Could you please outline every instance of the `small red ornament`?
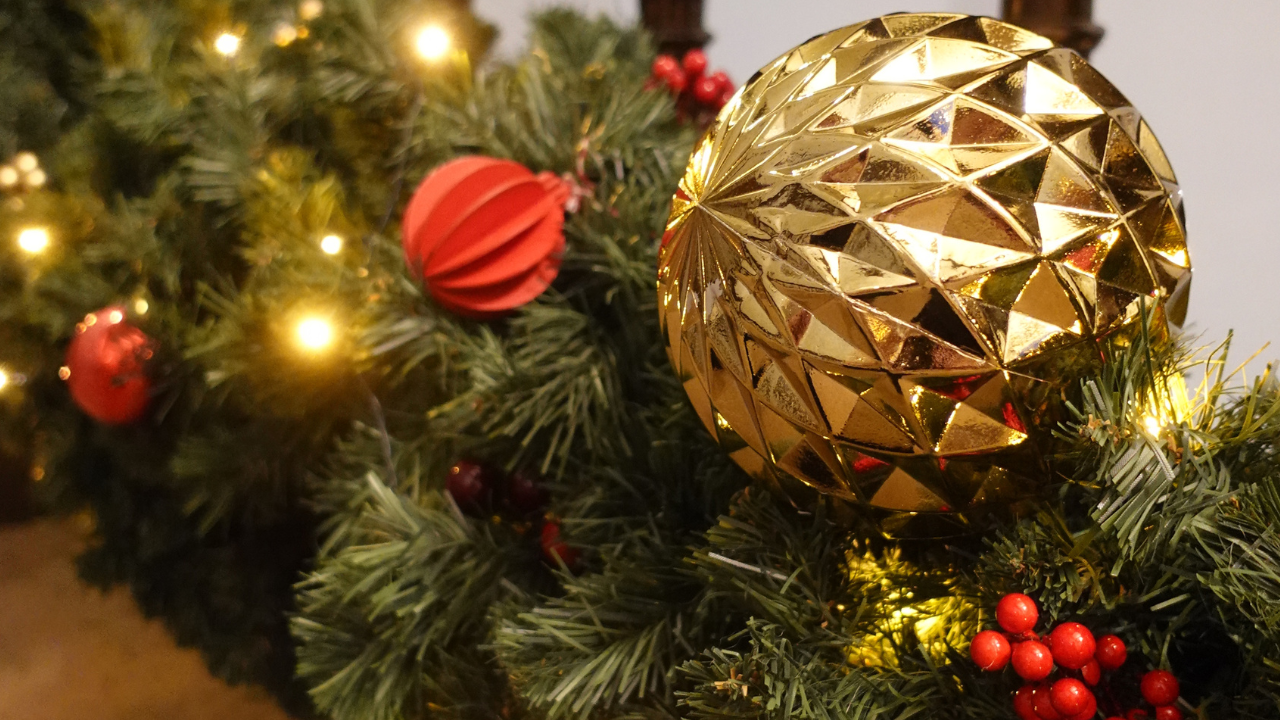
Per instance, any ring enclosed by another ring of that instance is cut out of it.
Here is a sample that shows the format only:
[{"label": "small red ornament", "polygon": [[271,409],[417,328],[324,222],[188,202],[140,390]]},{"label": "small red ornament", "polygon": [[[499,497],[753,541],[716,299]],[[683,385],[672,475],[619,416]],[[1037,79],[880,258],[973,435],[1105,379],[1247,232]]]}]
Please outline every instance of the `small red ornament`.
[{"label": "small red ornament", "polygon": [[1112,671],[1119,669],[1125,662],[1127,658],[1127,648],[1123,640],[1114,635],[1107,635],[1098,639],[1094,657],[1102,668]]},{"label": "small red ornament", "polygon": [[695,82],[693,88],[693,95],[697,101],[706,105],[712,105],[716,103],[721,95],[722,91],[718,83],[713,79],[709,77],[702,77]]},{"label": "small red ornament", "polygon": [[977,634],[972,641],[970,649],[972,658],[979,668],[985,671],[997,671],[1002,669],[1008,664],[1012,652],[1009,642],[1001,633],[991,630],[986,630]]},{"label": "small red ornament", "polygon": [[652,63],[651,70],[652,76],[661,80],[664,80],[675,71],[680,70],[680,63],[674,56],[663,54],[657,56]]},{"label": "small red ornament", "polygon": [[67,350],[65,365],[70,374],[65,377],[70,394],[76,405],[93,419],[106,424],[125,424],[141,419],[149,406],[151,384],[144,367],[153,354],[150,337],[127,321],[124,308],[110,307],[91,314],[80,324]]},{"label": "small red ornament", "polygon": [[1021,720],[1039,720],[1039,716],[1035,713],[1033,702],[1034,690],[1034,686],[1027,684],[1022,687],[1014,694],[1013,705],[1015,712]]},{"label": "small red ornament", "polygon": [[1036,682],[1043,680],[1049,676],[1053,669],[1053,661],[1052,656],[1048,648],[1038,641],[1031,640],[1015,644],[1012,651],[1012,662],[1015,672],[1025,680]]},{"label": "small red ornament", "polygon": [[565,242],[563,231],[564,209],[571,193],[564,182],[550,173],[535,174],[517,162],[480,156],[466,156],[441,165],[423,180],[404,211],[402,240],[407,264],[421,276],[434,300],[457,314],[475,318],[492,318],[527,304],[546,289],[558,273]]},{"label": "small red ornament", "polygon": [[1051,690],[1049,686],[1044,683],[1034,686],[1032,697],[1033,707],[1037,716],[1042,720],[1062,720],[1062,715],[1053,707],[1051,697]]},{"label": "small red ornament", "polygon": [[1031,631],[1038,620],[1038,611],[1034,601],[1029,596],[1019,593],[1011,593],[1001,598],[996,609],[996,616],[998,624],[1007,632],[1015,634],[1023,634]]},{"label": "small red ornament", "polygon": [[1145,674],[1141,681],[1140,688],[1142,696],[1152,705],[1157,707],[1172,705],[1177,699],[1180,693],[1179,683],[1173,674],[1163,670],[1154,670]]},{"label": "small red ornament", "polygon": [[682,65],[684,71],[690,79],[695,79],[701,77],[705,72],[708,66],[708,59],[704,51],[697,49],[693,49],[684,54]]},{"label": "small red ornament", "polygon": [[561,539],[561,526],[559,520],[549,519],[543,523],[540,535],[540,543],[543,555],[547,562],[553,565],[560,565],[562,561],[565,566],[573,568],[579,558],[579,551],[571,547]]},{"label": "small red ornament", "polygon": [[1085,708],[1075,715],[1070,716],[1065,720],[1091,720],[1096,717],[1098,709],[1096,697],[1090,692],[1086,697],[1086,703]]},{"label": "small red ornament", "polygon": [[1183,713],[1174,705],[1158,706],[1155,711],[1155,720],[1183,720]]},{"label": "small red ornament", "polygon": [[1050,690],[1051,703],[1060,714],[1071,717],[1084,711],[1092,694],[1082,681],[1072,678],[1062,678],[1053,683]]},{"label": "small red ornament", "polygon": [[1049,640],[1054,661],[1066,669],[1078,670],[1093,659],[1096,648],[1096,643],[1092,633],[1084,625],[1074,622],[1066,622],[1053,629],[1049,636]]},{"label": "small red ornament", "polygon": [[1092,660],[1080,669],[1083,680],[1087,685],[1095,686],[1101,681],[1101,666],[1096,660]]}]

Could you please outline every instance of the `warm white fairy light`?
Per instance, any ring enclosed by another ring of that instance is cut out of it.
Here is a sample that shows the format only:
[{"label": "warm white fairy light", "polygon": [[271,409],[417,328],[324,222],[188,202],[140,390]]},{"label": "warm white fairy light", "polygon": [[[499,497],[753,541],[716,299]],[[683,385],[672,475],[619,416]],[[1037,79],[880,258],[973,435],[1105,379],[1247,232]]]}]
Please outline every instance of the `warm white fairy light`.
[{"label": "warm white fairy light", "polygon": [[321,239],[320,246],[323,252],[330,255],[335,255],[341,252],[344,242],[340,236],[331,234]]},{"label": "warm white fairy light", "polygon": [[14,158],[13,163],[17,170],[23,173],[29,173],[35,171],[39,166],[37,157],[34,153],[28,152],[20,152]]},{"label": "warm white fairy light", "polygon": [[275,28],[272,35],[273,42],[278,46],[284,47],[289,45],[299,38],[298,30],[292,25],[286,22],[281,22]]},{"label": "warm white fairy light", "polygon": [[322,0],[304,0],[299,4],[298,11],[298,17],[304,21],[310,21],[319,17],[323,13],[324,7]]},{"label": "warm white fairy light", "polygon": [[33,188],[38,188],[43,186],[47,179],[46,173],[42,170],[37,168],[27,174],[26,179],[27,184]]},{"label": "warm white fairy light", "polygon": [[139,315],[145,315],[149,310],[149,304],[146,299],[138,298],[134,304],[134,310]]},{"label": "warm white fairy light", "polygon": [[297,324],[296,333],[298,342],[303,349],[310,351],[320,351],[332,344],[334,332],[330,323],[319,317],[312,316],[303,319]]},{"label": "warm white fairy light", "polygon": [[0,368],[0,391],[3,391],[10,383],[11,378],[8,373],[4,368]]},{"label": "warm white fairy light", "polygon": [[17,240],[18,246],[25,252],[29,254],[39,254],[45,251],[50,243],[50,237],[47,229],[36,227],[30,227],[22,230],[19,234]]},{"label": "warm white fairy light", "polygon": [[14,166],[6,165],[0,168],[0,187],[10,188],[17,184],[20,178],[20,173]]},{"label": "warm white fairy light", "polygon": [[234,56],[239,50],[241,43],[241,39],[238,35],[228,32],[220,34],[215,40],[214,45],[215,50],[220,54],[227,57]]},{"label": "warm white fairy light", "polygon": [[449,50],[451,46],[451,39],[447,32],[441,27],[437,25],[428,25],[418,33],[415,44],[418,53],[424,60],[433,61],[442,58]]}]

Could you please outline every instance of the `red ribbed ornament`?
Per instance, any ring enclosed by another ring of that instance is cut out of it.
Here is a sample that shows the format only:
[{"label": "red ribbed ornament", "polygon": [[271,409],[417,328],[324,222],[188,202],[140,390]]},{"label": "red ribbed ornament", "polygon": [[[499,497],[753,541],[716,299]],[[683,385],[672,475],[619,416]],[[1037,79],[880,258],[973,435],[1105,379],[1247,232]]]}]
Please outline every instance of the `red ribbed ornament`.
[{"label": "red ribbed ornament", "polygon": [[565,205],[571,195],[567,185],[551,173],[536,174],[516,162],[480,156],[466,156],[441,165],[424,179],[409,202],[404,215],[402,241],[407,263],[423,280],[429,293],[439,304],[460,315],[476,318],[494,318],[526,304],[543,292],[557,276],[565,243],[563,228]]},{"label": "red ribbed ornament", "polygon": [[145,372],[145,365],[152,355],[150,337],[128,322],[123,307],[110,307],[88,315],[80,325],[67,350],[65,365],[70,374],[65,377],[70,394],[76,405],[89,416],[104,424],[124,424],[136,421],[144,415],[149,404],[151,383]]}]

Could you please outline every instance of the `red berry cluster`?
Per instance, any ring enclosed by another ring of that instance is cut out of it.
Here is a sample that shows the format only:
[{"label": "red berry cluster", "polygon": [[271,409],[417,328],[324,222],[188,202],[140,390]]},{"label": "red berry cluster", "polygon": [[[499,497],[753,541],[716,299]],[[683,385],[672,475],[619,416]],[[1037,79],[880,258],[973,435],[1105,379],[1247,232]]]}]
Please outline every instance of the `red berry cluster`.
[{"label": "red berry cluster", "polygon": [[579,551],[565,543],[561,536],[561,522],[548,514],[540,517],[547,502],[547,493],[534,476],[521,471],[505,474],[495,468],[468,460],[460,460],[450,470],[446,480],[446,491],[462,511],[475,517],[492,517],[497,521],[510,520],[512,528],[523,535],[541,524],[538,533],[539,544],[545,560],[554,567],[562,562],[572,568],[579,558]]},{"label": "red berry cluster", "polygon": [[735,88],[726,73],[720,70],[707,76],[708,60],[703,50],[693,49],[685,54],[682,62],[671,55],[661,54],[654,59],[649,87],[665,87],[677,99],[677,107],[682,118],[710,116],[725,105],[733,96]]}]

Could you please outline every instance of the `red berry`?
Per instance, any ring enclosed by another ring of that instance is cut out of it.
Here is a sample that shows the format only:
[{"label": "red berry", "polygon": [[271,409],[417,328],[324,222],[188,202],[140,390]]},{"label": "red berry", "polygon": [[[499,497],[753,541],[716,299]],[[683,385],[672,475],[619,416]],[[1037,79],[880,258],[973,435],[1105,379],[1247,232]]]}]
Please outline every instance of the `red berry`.
[{"label": "red berry", "polygon": [[721,93],[719,86],[712,78],[706,77],[701,77],[694,83],[693,90],[693,94],[696,100],[701,103],[707,105],[713,105],[718,99]]},{"label": "red berry", "polygon": [[579,555],[579,551],[567,545],[561,538],[561,527],[559,522],[555,520],[547,520],[542,527],[540,537],[540,544],[544,557],[548,563],[558,566],[561,562],[570,568],[574,567]]},{"label": "red berry", "polygon": [[1183,720],[1183,713],[1174,705],[1158,706],[1155,711],[1155,720]]},{"label": "red berry", "polygon": [[1043,720],[1063,720],[1062,715],[1053,707],[1051,699],[1051,691],[1049,686],[1045,684],[1039,684],[1033,689],[1032,700],[1033,707],[1037,717]]},{"label": "red berry", "polygon": [[1086,698],[1086,707],[1080,712],[1067,718],[1066,720],[1091,720],[1096,716],[1098,709],[1096,699],[1091,692]]},{"label": "red berry", "polygon": [[1100,682],[1101,678],[1101,669],[1099,664],[1096,660],[1092,660],[1081,669],[1082,678],[1087,685],[1094,686]]},{"label": "red berry", "polygon": [[1092,694],[1081,681],[1073,678],[1064,678],[1053,683],[1050,690],[1051,703],[1056,711],[1067,716],[1073,716],[1082,712],[1087,707],[1087,700]]},{"label": "red berry", "polygon": [[492,489],[492,475],[483,465],[466,460],[460,460],[450,470],[446,480],[446,490],[460,509],[475,511],[484,509]]},{"label": "red berry", "polygon": [[657,56],[654,60],[651,69],[652,75],[657,78],[664,80],[680,69],[680,64],[675,57],[665,54]]},{"label": "red berry", "polygon": [[1096,648],[1096,643],[1093,635],[1084,625],[1074,622],[1066,622],[1054,628],[1050,634],[1050,644],[1054,661],[1066,669],[1079,670],[1093,658]]},{"label": "red berry", "polygon": [[1014,645],[1012,652],[1012,662],[1015,672],[1023,679],[1034,682],[1043,680],[1053,671],[1053,658],[1048,648],[1038,641],[1026,641]]},{"label": "red berry", "polygon": [[676,68],[669,74],[662,78],[671,92],[677,96],[684,92],[688,84],[688,79],[686,74],[683,70]]},{"label": "red berry", "polygon": [[1145,710],[1139,709],[1130,709],[1125,716],[1126,720],[1147,720],[1148,714]]},{"label": "red berry", "polygon": [[1015,712],[1021,720],[1040,720],[1034,709],[1033,702],[1034,687],[1028,684],[1023,686],[1014,694],[1013,705]]},{"label": "red berry", "polygon": [[537,476],[522,470],[517,470],[508,477],[506,485],[505,502],[506,507],[516,514],[526,517],[537,514],[545,507],[547,500],[547,492],[542,486]]},{"label": "red berry", "polygon": [[705,72],[708,66],[708,59],[705,53],[699,49],[694,49],[689,51],[684,55],[682,64],[684,72],[691,78],[697,78],[702,76]]},{"label": "red berry", "polygon": [[1019,593],[1012,593],[1003,597],[999,602],[996,609],[996,616],[998,624],[1007,632],[1015,634],[1023,634],[1032,630],[1038,620],[1038,611],[1034,602],[1029,596]]},{"label": "red berry", "polygon": [[1141,694],[1150,704],[1157,707],[1172,705],[1177,699],[1180,693],[1179,683],[1175,677],[1167,671],[1161,670],[1154,670],[1144,675],[1140,683]]},{"label": "red berry", "polygon": [[733,84],[728,75],[723,71],[717,71],[709,76],[709,78],[717,83],[717,85],[721,92],[726,90],[733,91]]},{"label": "red berry", "polygon": [[736,93],[736,89],[729,85],[723,92],[717,103],[719,108],[722,108],[731,101]]},{"label": "red berry", "polygon": [[977,634],[972,641],[970,649],[972,659],[983,671],[998,671],[1004,668],[1009,662],[1012,651],[1008,641],[1001,633],[991,630],[986,630]]},{"label": "red berry", "polygon": [[1125,662],[1127,658],[1127,648],[1123,640],[1114,635],[1107,635],[1098,639],[1095,654],[1095,658],[1101,667],[1107,670],[1112,671],[1119,669]]}]

